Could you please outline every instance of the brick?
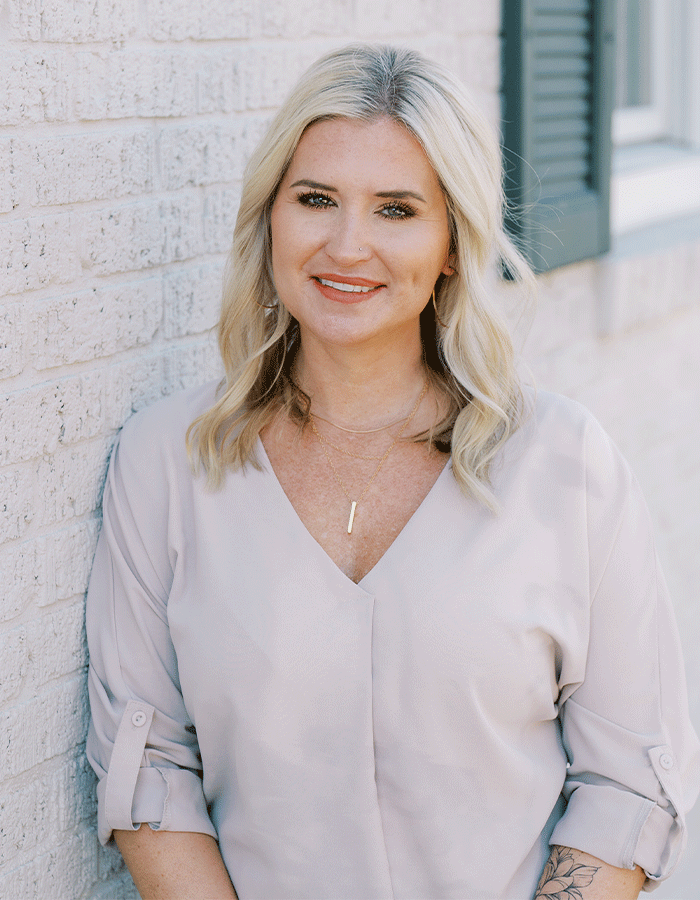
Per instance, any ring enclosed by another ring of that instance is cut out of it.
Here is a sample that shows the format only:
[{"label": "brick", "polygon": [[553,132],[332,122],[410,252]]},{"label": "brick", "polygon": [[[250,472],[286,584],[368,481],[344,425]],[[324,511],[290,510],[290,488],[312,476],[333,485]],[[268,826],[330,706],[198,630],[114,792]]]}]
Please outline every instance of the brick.
[{"label": "brick", "polygon": [[148,34],[157,41],[180,41],[188,39],[203,40],[220,40],[245,38],[256,32],[257,4],[252,0],[202,0],[198,3],[192,3],[188,0],[152,0],[148,6]]},{"label": "brick", "polygon": [[0,223],[0,294],[14,294],[47,286],[53,283],[66,283],[79,276],[78,261],[72,227],[73,218],[69,212]]},{"label": "brick", "polygon": [[33,645],[27,642],[27,629],[22,626],[5,633],[0,633],[0,705],[17,698],[20,693],[24,683],[28,664],[28,647]]},{"label": "brick", "polygon": [[77,823],[86,822],[92,826],[96,819],[96,777],[81,749],[80,754],[61,768],[57,776],[59,798],[58,799],[58,828],[63,831],[68,831],[74,828]]},{"label": "brick", "polygon": [[0,136],[0,213],[10,212],[19,204],[21,181],[19,174],[19,162],[18,141],[14,138]]},{"label": "brick", "polygon": [[9,871],[0,878],[0,896],[22,900],[26,898],[46,898],[46,900],[66,900],[83,896],[96,877],[97,865],[97,843],[94,835],[89,832],[73,836],[64,836],[59,847],[38,856],[34,859]]},{"label": "brick", "polygon": [[222,113],[226,114],[244,109],[241,55],[239,48],[226,47],[214,52],[203,53],[198,59],[196,70],[197,95],[196,100],[198,114]]},{"label": "brick", "polygon": [[407,0],[399,6],[391,0],[358,0],[355,13],[355,21],[361,26],[361,36],[376,40],[399,34],[419,35],[424,32],[434,30],[435,12],[428,0]]},{"label": "brick", "polygon": [[[351,0],[298,0],[290,3],[285,0],[268,0],[261,5],[262,17],[261,28],[264,36],[291,38],[297,38],[315,35],[346,35],[353,32],[353,20],[364,23],[366,14],[360,1],[358,11],[353,18],[353,9],[355,5]],[[404,21],[404,11],[408,5],[410,11],[406,12],[406,22],[411,21],[408,17],[419,4],[420,0],[409,1],[398,7],[394,4],[392,9],[389,3],[388,16],[397,21]],[[411,31],[422,31],[421,24],[411,22]],[[397,9],[401,10],[397,16]]]},{"label": "brick", "polygon": [[40,553],[37,541],[33,540],[0,548],[0,570],[3,586],[0,605],[0,623],[17,618],[39,595],[41,582],[45,582],[45,555]]},{"label": "brick", "polygon": [[99,521],[95,519],[61,529],[42,538],[41,543],[46,564],[42,576],[39,581],[40,596],[37,605],[44,606],[83,595],[86,591],[99,531]]},{"label": "brick", "polygon": [[210,253],[227,253],[231,246],[236,218],[240,202],[240,189],[236,187],[211,189],[206,195],[204,205],[203,223],[205,244]]},{"label": "brick", "polygon": [[[5,869],[21,854],[25,854],[44,842],[55,837],[59,831],[60,789],[60,773],[52,773],[37,778],[13,790],[3,790],[0,794],[0,870]],[[28,897],[28,894],[7,894],[0,892],[1,897]]]},{"label": "brick", "polygon": [[31,677],[34,684],[40,688],[53,679],[80,672],[87,663],[87,648],[85,643],[84,620],[84,606],[82,600],[78,603],[47,613],[27,626],[28,645],[34,649],[31,667]]},{"label": "brick", "polygon": [[108,399],[107,416],[107,425],[111,428],[120,428],[133,412],[150,405],[165,396],[163,376],[163,358],[159,355],[148,355],[129,360],[109,367],[106,374],[106,395]]},{"label": "brick", "polygon": [[55,0],[22,0],[11,5],[12,13],[11,25],[16,38],[23,40],[54,42],[81,42],[103,40],[123,40],[134,30],[136,18],[136,7],[133,0],[74,0],[69,4]]},{"label": "brick", "polygon": [[150,132],[141,131],[129,133],[86,134],[81,133],[41,139],[33,141],[29,150],[29,180],[32,187],[32,204],[37,205],[58,205],[81,201],[98,200],[148,192],[152,189],[153,176],[154,140]]},{"label": "brick", "polygon": [[[117,898],[121,900],[140,900],[140,896],[137,891],[129,872],[124,868],[122,859],[116,848],[110,845],[106,848],[98,847],[98,865],[102,858],[108,855],[115,860],[115,864],[119,866],[118,875],[94,888],[90,893],[90,900],[113,900]],[[112,876],[112,871],[108,869],[108,876]]]},{"label": "brick", "polygon": [[173,190],[188,185],[206,185],[237,180],[241,178],[247,156],[249,139],[243,122],[238,120],[225,124],[215,123],[204,125],[191,125],[164,129],[159,136],[159,156],[161,165],[163,186],[166,190]]},{"label": "brick", "polygon": [[222,287],[223,263],[214,263],[166,273],[163,283],[164,319],[164,331],[166,338],[188,336],[208,331],[217,323],[220,311]]},{"label": "brick", "polygon": [[199,255],[203,251],[200,202],[197,196],[190,194],[180,194],[166,200],[152,200],[85,213],[82,220],[82,256],[84,264],[95,274],[103,275],[143,269]]},{"label": "brick", "polygon": [[440,14],[444,22],[449,22],[451,32],[459,34],[484,34],[497,35],[501,26],[501,5],[497,2],[470,3],[463,0],[441,0],[440,7]]},{"label": "brick", "polygon": [[0,469],[0,543],[21,537],[28,529],[34,516],[34,486],[30,470],[25,466],[10,468]]},{"label": "brick", "polygon": [[462,39],[458,44],[460,65],[455,67],[455,72],[468,88],[474,92],[478,90],[495,97],[500,87],[501,63],[501,47],[498,33],[491,35],[470,35]]},{"label": "brick", "polygon": [[307,49],[296,44],[279,43],[270,45],[251,45],[245,48],[241,64],[245,101],[247,109],[273,109],[279,106],[288,94],[298,77],[308,66],[310,62]]},{"label": "brick", "polygon": [[145,50],[121,49],[108,52],[81,52],[76,54],[77,66],[76,110],[80,118],[90,120],[117,119],[132,117],[174,117],[197,114],[197,77],[199,54],[183,50]]},{"label": "brick", "polygon": [[16,392],[5,396],[0,404],[0,465],[4,465],[30,459],[55,450],[58,445],[61,429],[61,391],[57,385],[51,384]]},{"label": "brick", "polygon": [[191,388],[223,375],[223,371],[219,356],[212,342],[208,344],[181,345],[175,349],[170,350],[164,358],[164,381],[168,394],[180,390]]},{"label": "brick", "polygon": [[41,5],[40,0],[18,0],[9,4],[10,22],[10,33],[13,40],[41,41]]},{"label": "brick", "polygon": [[0,405],[0,466],[34,458],[54,452],[59,442],[67,444],[91,438],[104,431],[102,403],[103,379],[101,372],[88,372],[82,375],[8,394]]},{"label": "brick", "polygon": [[[88,443],[72,448],[63,448],[36,464],[36,479],[43,489],[37,505],[40,523],[46,526],[63,523],[73,518],[83,516],[98,509],[106,472],[109,449],[107,440],[96,439]],[[51,580],[52,574],[47,572],[47,579]]]},{"label": "brick", "polygon": [[25,333],[22,307],[20,303],[9,303],[0,309],[0,378],[8,378],[21,373],[24,367],[26,354],[25,343]]},{"label": "brick", "polygon": [[[124,869],[123,859],[114,844],[110,844],[105,847],[100,847],[98,861],[98,871],[100,879],[104,879],[113,876],[120,876]],[[121,894],[112,894],[111,897],[117,896],[121,897]]]},{"label": "brick", "polygon": [[34,363],[38,370],[110,356],[115,353],[150,343],[161,323],[163,307],[161,278],[150,278],[117,286],[102,287],[50,299],[36,303],[31,314],[31,332],[35,341]]},{"label": "brick", "polygon": [[0,57],[0,84],[13,87],[11,90],[3,90],[0,96],[0,126],[49,121],[64,121],[68,118],[73,61],[69,55],[61,51],[9,50],[5,46]]},{"label": "brick", "polygon": [[61,418],[62,422],[60,440],[62,444],[73,444],[93,438],[104,431],[104,413],[102,396],[104,379],[101,371],[89,372],[74,378],[66,379],[61,382]]},{"label": "brick", "polygon": [[0,713],[0,782],[29,770],[37,765],[71,750],[81,744],[84,738],[88,709],[85,680],[81,677],[62,684],[55,689],[43,692],[40,696]]}]

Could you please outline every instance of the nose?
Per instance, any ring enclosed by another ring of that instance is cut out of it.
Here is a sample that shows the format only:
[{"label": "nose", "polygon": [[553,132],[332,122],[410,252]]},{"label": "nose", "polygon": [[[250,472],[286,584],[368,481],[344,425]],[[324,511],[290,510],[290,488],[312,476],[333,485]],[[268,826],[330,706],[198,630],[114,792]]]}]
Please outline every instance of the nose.
[{"label": "nose", "polygon": [[371,258],[372,254],[372,244],[369,230],[358,215],[347,213],[337,217],[328,236],[325,249],[329,257],[341,266],[348,267]]}]

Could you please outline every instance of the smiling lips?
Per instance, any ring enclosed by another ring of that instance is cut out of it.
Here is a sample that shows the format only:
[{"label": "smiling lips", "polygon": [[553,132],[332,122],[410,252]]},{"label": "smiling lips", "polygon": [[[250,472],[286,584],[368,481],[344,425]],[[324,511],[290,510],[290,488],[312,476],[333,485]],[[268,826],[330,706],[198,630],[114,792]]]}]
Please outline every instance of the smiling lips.
[{"label": "smiling lips", "polygon": [[337,299],[351,300],[351,297],[339,298],[335,292],[347,295],[360,295],[352,297],[353,301],[358,300],[384,286],[383,284],[369,281],[367,279],[357,278],[345,280],[339,280],[338,276],[330,277],[324,275],[322,276],[314,276],[313,279],[317,284],[324,295]]}]

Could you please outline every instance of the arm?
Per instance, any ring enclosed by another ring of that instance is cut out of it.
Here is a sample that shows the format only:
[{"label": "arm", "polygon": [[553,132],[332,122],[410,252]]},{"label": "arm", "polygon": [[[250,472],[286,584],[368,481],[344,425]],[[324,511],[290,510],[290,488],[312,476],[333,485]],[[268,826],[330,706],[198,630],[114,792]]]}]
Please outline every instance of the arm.
[{"label": "arm", "polygon": [[559,711],[563,744],[569,763],[562,792],[567,806],[550,837],[551,844],[583,851],[613,867],[633,871],[635,864],[645,871],[649,884],[670,876],[686,841],[684,812],[697,794],[700,748],[689,718],[681,652],[671,604],[657,561],[650,519],[639,486],[613,444],[590,423],[586,440],[586,505],[590,604],[584,677],[560,685]]},{"label": "arm", "polygon": [[644,872],[637,866],[631,870],[614,867],[584,852],[569,848],[555,845],[546,864],[535,894],[534,900],[609,900],[613,897],[617,900],[636,900],[645,880]]},{"label": "arm", "polygon": [[190,832],[159,832],[142,825],[137,831],[114,831],[114,838],[143,900],[237,900],[237,896],[224,865],[217,842],[208,835]]}]

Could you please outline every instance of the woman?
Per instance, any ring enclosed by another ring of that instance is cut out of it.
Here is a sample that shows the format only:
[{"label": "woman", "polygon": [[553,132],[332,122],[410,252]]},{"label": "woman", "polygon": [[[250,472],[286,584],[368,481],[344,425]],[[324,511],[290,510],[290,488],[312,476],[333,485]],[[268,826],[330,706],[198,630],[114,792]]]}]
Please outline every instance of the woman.
[{"label": "woman", "polygon": [[411,51],[359,46],[336,51],[309,69],[279,114],[248,167],[228,271],[219,335],[227,382],[173,396],[127,422],[112,461],[104,501],[105,520],[90,587],[88,615],[93,717],[88,752],[99,779],[100,838],[114,836],[144,897],[233,897],[250,898],[411,898],[636,897],[644,881],[667,876],[684,841],[682,781],[697,782],[698,746],[687,717],[676,635],[638,487],[609,439],[585,410],[563,398],[520,391],[507,334],[489,306],[484,278],[497,257],[517,276],[531,277],[502,231],[501,174],[497,141],[452,77]]}]

